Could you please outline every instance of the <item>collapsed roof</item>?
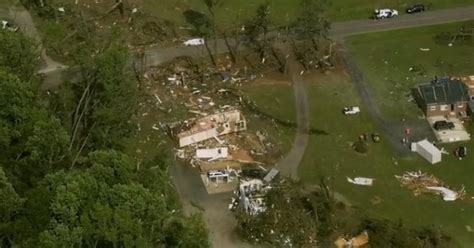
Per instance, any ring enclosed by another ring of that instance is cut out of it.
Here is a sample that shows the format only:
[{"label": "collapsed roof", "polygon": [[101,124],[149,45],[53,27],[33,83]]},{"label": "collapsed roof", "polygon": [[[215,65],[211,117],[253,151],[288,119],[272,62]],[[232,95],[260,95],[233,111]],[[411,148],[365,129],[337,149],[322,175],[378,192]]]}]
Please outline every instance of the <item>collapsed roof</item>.
[{"label": "collapsed roof", "polygon": [[201,118],[190,122],[183,128],[180,131],[176,136],[179,141],[179,146],[182,147],[186,146],[223,135],[231,133],[236,132],[242,131],[247,129],[246,122],[244,117],[239,110],[232,110],[226,112],[218,113]]}]

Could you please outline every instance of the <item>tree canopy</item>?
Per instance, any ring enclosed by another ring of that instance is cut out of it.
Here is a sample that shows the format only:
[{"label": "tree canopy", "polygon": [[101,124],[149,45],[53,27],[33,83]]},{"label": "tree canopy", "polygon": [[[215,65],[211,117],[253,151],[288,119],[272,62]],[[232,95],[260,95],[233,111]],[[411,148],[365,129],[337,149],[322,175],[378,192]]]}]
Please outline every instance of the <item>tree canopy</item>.
[{"label": "tree canopy", "polygon": [[34,74],[37,66],[39,62],[39,54],[35,51],[37,48],[33,41],[27,38],[20,33],[7,31],[7,30],[0,29],[0,55],[0,68],[4,68],[4,70],[10,72],[15,75],[22,80],[29,80]]},{"label": "tree canopy", "polygon": [[330,24],[327,18],[326,13],[330,3],[328,0],[300,0],[300,5],[297,18],[294,24],[294,31],[301,39],[305,39],[309,40],[314,39],[323,39],[327,38],[327,34],[330,26]]},{"label": "tree canopy", "polygon": [[0,31],[0,39],[8,43],[0,59],[0,151],[0,237],[0,247],[183,247],[209,247],[207,233],[200,216],[184,217],[167,172],[169,161],[164,155],[144,163],[137,172],[136,162],[125,154],[124,145],[134,132],[135,126],[131,121],[138,104],[137,85],[130,71],[128,50],[117,38],[100,49],[91,40],[83,43],[91,45],[82,51],[79,45],[75,51],[80,74],[48,94],[40,94],[32,82],[36,68],[35,62],[38,55],[34,45],[18,33]]}]

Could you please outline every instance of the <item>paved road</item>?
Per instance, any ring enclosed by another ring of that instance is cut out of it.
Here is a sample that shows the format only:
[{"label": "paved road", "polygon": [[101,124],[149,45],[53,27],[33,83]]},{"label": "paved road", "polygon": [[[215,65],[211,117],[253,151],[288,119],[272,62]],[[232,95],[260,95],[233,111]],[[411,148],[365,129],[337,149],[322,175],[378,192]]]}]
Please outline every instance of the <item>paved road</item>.
[{"label": "paved road", "polygon": [[[410,15],[405,14],[393,19],[377,20],[361,20],[333,23],[330,33],[330,37],[335,38],[340,38],[358,34],[408,28],[413,27],[430,25],[470,20],[474,20],[474,6],[468,7],[434,11],[429,11],[422,13]],[[145,51],[145,61],[148,66],[157,65],[169,61],[178,56],[183,56],[200,57],[208,55],[203,47],[191,47],[177,46],[179,47],[157,48]],[[222,53],[227,52],[227,48],[223,40],[217,40],[217,53]],[[213,41],[209,41],[211,48],[214,48]]]},{"label": "paved road", "polygon": [[298,168],[304,156],[309,137],[310,120],[309,113],[309,107],[306,92],[305,85],[300,74],[302,69],[298,62],[295,59],[293,54],[289,52],[290,49],[282,48],[283,54],[290,54],[287,58],[288,69],[287,73],[291,79],[294,93],[297,123],[296,135],[291,149],[287,155],[282,160],[277,163],[276,167],[282,175],[288,176],[294,179],[298,179]]},{"label": "paved road", "polygon": [[465,21],[474,19],[474,6],[466,7],[434,11],[428,11],[423,13],[411,14],[413,15],[403,14],[396,18],[380,20],[358,20],[345,22],[333,23],[330,32],[330,36],[334,38],[340,38],[358,34],[392,30],[439,24]]},{"label": "paved road", "polygon": [[[244,248],[252,246],[240,240],[236,231],[237,222],[232,213],[228,210],[228,206],[231,202],[232,192],[219,194],[209,195],[204,187],[203,183],[197,170],[186,164],[175,163],[170,172],[174,184],[182,202],[185,215],[191,215],[197,213],[201,213],[209,231],[209,237],[213,247],[219,248],[222,247],[235,247]],[[205,210],[198,209],[196,205]]]}]

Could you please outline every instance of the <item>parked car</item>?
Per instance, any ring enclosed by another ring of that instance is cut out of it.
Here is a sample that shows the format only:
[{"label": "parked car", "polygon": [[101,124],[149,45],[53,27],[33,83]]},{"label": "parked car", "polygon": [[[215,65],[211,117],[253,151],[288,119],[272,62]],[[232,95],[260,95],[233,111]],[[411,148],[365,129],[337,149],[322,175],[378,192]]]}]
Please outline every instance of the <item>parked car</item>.
[{"label": "parked car", "polygon": [[444,121],[444,120],[442,121],[436,121],[433,126],[435,130],[439,131],[446,130],[451,130],[455,127],[453,122]]},{"label": "parked car", "polygon": [[375,9],[374,14],[375,19],[382,19],[395,17],[399,15],[399,12],[397,10],[393,9]]},{"label": "parked car", "polygon": [[352,107],[345,107],[343,110],[343,114],[346,115],[354,115],[360,113],[360,109],[359,107],[355,107],[351,106]]},{"label": "parked car", "polygon": [[423,12],[425,11],[425,6],[422,4],[415,4],[411,6],[406,9],[406,12],[409,14]]}]

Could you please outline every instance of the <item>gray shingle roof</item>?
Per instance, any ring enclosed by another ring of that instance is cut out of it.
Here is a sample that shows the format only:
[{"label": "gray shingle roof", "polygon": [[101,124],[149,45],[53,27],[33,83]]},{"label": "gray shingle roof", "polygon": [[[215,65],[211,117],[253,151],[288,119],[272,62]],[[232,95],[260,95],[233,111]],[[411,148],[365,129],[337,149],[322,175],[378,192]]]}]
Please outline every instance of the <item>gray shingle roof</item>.
[{"label": "gray shingle roof", "polygon": [[426,104],[451,104],[468,101],[468,92],[466,86],[460,80],[447,78],[439,78],[430,83],[418,85],[418,89]]}]

